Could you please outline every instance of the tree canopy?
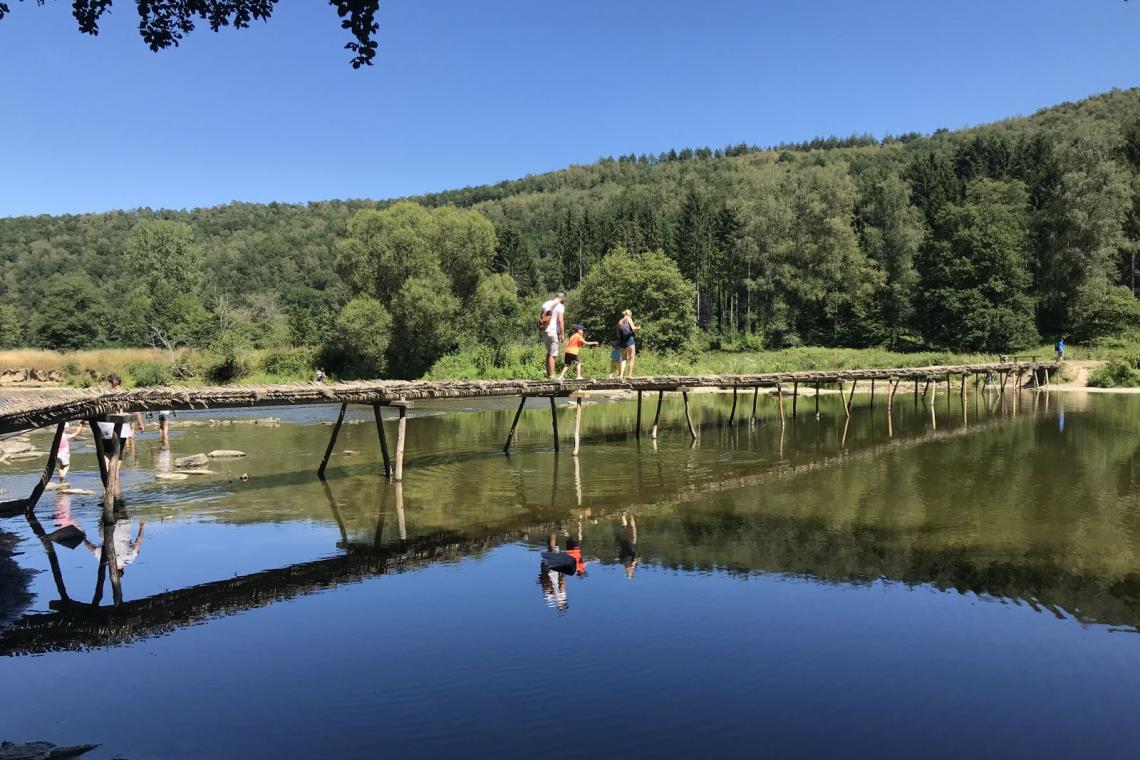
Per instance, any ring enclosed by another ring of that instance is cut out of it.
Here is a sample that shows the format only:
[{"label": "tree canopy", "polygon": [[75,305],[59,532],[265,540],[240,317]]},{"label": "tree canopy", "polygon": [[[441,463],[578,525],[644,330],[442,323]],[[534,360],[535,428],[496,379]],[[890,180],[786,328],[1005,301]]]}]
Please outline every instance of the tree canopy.
[{"label": "tree canopy", "polygon": [[[236,29],[248,28],[253,21],[269,21],[279,0],[165,0],[159,3],[152,0],[134,0],[139,18],[139,34],[150,49],[156,51],[178,46],[184,36],[195,30],[197,22],[205,22],[215,33],[226,26]],[[349,31],[353,39],[344,46],[353,54],[351,65],[355,68],[372,64],[377,48],[374,37],[378,29],[375,17],[379,10],[379,0],[329,0],[329,5],[335,7],[342,28]],[[113,0],[73,0],[73,14],[80,32],[97,36],[102,18],[112,8]],[[10,2],[0,2],[0,20],[10,13]],[[42,6],[46,0],[36,0]],[[131,0],[120,0],[125,4]]]}]

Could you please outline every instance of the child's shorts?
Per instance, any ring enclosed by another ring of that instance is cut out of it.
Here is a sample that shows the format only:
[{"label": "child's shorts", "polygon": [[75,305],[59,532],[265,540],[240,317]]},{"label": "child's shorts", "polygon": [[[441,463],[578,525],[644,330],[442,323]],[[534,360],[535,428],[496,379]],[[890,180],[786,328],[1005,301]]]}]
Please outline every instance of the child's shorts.
[{"label": "child's shorts", "polygon": [[576,365],[580,363],[580,359],[579,355],[575,354],[565,354],[564,360],[565,366],[572,366]]}]

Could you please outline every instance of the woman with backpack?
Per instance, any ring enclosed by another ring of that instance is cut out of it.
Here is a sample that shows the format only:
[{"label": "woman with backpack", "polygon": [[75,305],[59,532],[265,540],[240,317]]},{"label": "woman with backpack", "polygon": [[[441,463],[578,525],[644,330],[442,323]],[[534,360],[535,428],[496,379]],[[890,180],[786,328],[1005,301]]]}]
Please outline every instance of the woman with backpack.
[{"label": "woman with backpack", "polygon": [[628,373],[623,376],[633,378],[636,356],[635,332],[641,328],[634,323],[631,310],[626,309],[616,326],[617,345],[621,350],[624,361],[623,372]]}]

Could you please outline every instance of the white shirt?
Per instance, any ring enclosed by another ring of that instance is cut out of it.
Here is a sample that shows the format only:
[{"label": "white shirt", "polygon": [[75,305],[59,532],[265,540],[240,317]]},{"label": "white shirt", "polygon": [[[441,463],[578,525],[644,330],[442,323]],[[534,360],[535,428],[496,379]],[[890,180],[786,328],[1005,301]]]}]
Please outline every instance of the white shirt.
[{"label": "white shirt", "polygon": [[[113,437],[114,433],[114,428],[116,423],[108,422],[97,422],[103,439],[109,439]],[[129,438],[133,436],[133,427],[131,423],[123,423],[120,432],[120,438]]]},{"label": "white shirt", "polygon": [[551,311],[551,316],[550,323],[544,331],[549,335],[555,338],[559,337],[559,317],[564,314],[565,306],[557,299],[552,299],[543,303],[541,307],[541,312]]}]

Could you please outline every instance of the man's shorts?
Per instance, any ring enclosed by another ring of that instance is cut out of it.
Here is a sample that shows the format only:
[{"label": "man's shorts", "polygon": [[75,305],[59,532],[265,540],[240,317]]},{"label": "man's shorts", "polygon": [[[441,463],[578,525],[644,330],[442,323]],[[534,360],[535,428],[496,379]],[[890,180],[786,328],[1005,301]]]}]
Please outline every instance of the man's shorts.
[{"label": "man's shorts", "polygon": [[543,332],[542,335],[547,352],[549,357],[557,358],[559,353],[559,341],[557,335],[552,335],[547,332]]}]

